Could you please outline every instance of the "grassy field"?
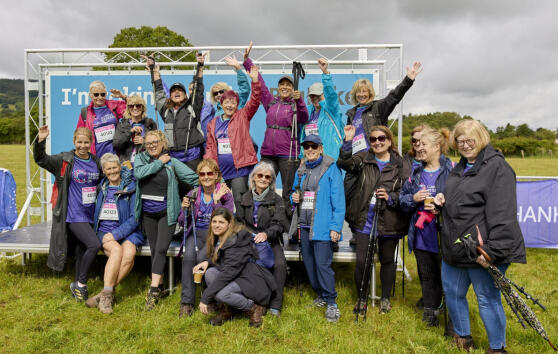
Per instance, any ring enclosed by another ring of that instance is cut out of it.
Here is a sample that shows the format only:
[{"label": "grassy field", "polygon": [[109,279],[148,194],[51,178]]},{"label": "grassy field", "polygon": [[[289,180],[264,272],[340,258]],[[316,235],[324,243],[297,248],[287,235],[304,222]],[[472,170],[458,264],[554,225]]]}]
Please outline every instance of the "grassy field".
[{"label": "grassy field", "polygon": [[[30,263],[22,267],[17,259],[0,261],[0,351],[5,352],[166,352],[271,352],[275,353],[316,352],[423,353],[458,352],[443,335],[443,328],[427,328],[421,321],[422,313],[413,306],[421,295],[414,256],[405,257],[413,281],[405,281],[405,298],[401,291],[401,274],[398,274],[393,309],[388,315],[380,315],[376,308],[370,308],[367,321],[355,324],[352,309],[357,296],[352,277],[353,265],[335,264],[341,319],[339,323],[330,324],[325,321],[322,310],[306,308],[313,298],[312,290],[305,285],[303,296],[299,296],[294,279],[289,279],[282,316],[278,319],[267,316],[261,329],[248,328],[248,319],[237,319],[220,327],[212,327],[207,322],[207,318],[196,311],[192,318],[178,320],[180,294],[176,293],[162,301],[154,311],[144,312],[144,297],[149,285],[149,260],[145,257],[138,260],[133,272],[117,290],[116,304],[112,315],[103,315],[95,309],[89,309],[71,299],[68,286],[73,277],[72,264],[61,274],[55,276],[46,266],[46,256],[35,255]],[[542,250],[528,249],[528,265],[512,265],[506,274],[547,306],[548,311],[535,310],[551,338],[558,342],[558,253],[554,250]],[[507,347],[510,353],[548,353],[550,348],[532,329],[523,330],[505,304],[507,316]],[[0,165],[10,167],[18,183],[18,206],[24,202],[24,148],[20,146],[0,146]],[[558,175],[558,159],[509,159],[518,175]],[[478,349],[473,353],[484,353],[488,344],[473,292],[469,292],[472,332]],[[102,288],[103,257],[98,257],[91,272],[90,291],[94,294]]]}]

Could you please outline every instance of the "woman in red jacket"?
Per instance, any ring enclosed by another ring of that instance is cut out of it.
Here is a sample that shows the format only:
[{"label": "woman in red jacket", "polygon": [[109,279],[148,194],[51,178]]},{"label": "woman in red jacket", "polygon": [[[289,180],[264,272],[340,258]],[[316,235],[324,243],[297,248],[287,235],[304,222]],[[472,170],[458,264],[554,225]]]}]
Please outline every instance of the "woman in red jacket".
[{"label": "woman in red jacket", "polygon": [[240,210],[240,201],[242,194],[248,190],[248,177],[254,165],[259,161],[250,136],[250,121],[257,111],[260,103],[261,93],[261,84],[258,79],[258,68],[254,65],[248,73],[252,80],[250,99],[242,109],[238,110],[239,95],[231,90],[225,92],[221,97],[220,102],[224,111],[223,115],[215,117],[207,126],[207,135],[205,159],[211,158],[218,162],[223,178],[232,191],[236,210]]}]

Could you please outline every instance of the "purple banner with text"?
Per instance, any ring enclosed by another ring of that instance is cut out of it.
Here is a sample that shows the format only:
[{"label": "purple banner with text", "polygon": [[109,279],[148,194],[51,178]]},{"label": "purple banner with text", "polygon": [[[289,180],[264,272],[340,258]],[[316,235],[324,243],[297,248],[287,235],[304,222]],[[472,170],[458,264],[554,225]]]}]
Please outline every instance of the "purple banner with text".
[{"label": "purple banner with text", "polygon": [[517,215],[524,238],[526,247],[533,248],[558,248],[558,180],[546,180],[544,181],[523,181],[517,182]]}]

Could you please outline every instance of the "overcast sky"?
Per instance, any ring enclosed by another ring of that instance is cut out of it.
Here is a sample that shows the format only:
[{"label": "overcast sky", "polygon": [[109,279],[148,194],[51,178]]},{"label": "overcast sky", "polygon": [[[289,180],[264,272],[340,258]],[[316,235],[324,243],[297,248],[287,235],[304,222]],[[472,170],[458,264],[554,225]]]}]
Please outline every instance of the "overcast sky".
[{"label": "overcast sky", "polygon": [[556,18],[558,4],[553,0],[533,1],[502,1],[484,0],[456,1],[438,0],[404,1],[400,0],[382,1],[371,0],[323,1],[290,0],[274,1],[127,1],[4,1],[0,15],[0,29],[2,48],[0,59],[0,77],[23,78],[23,58],[25,48],[52,48],[107,47],[121,27],[164,26],[187,37],[193,45],[245,45],[252,38],[257,45],[318,44],[404,43],[405,65],[410,65],[414,59],[423,62],[424,70],[405,99],[404,113],[421,113],[439,111],[453,111],[479,119],[493,129],[498,125],[527,123],[533,128],[542,127],[553,129],[558,127],[558,24]]}]

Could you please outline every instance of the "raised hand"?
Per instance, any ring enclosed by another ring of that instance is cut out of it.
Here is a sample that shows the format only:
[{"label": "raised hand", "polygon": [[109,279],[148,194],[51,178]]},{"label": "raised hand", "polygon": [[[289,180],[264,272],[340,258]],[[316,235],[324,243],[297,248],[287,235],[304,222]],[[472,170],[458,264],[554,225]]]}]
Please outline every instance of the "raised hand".
[{"label": "raised hand", "polygon": [[245,49],[244,54],[244,61],[249,58],[249,55],[253,45],[253,41],[250,41],[250,42],[249,46]]},{"label": "raised hand", "polygon": [[345,137],[345,141],[349,141],[353,140],[354,137],[356,132],[356,128],[354,126],[350,125],[346,125],[344,128]]},{"label": "raised hand", "polygon": [[328,63],[327,59],[323,58],[319,58],[321,59],[318,59],[318,63],[320,67],[320,68],[324,74],[329,74],[328,67]]},{"label": "raised hand", "polygon": [[153,65],[154,65],[153,72],[154,76],[154,80],[156,80],[160,79],[160,68],[158,64],[155,64],[154,58],[153,60],[152,57],[144,56],[146,55],[141,55],[141,58],[145,60],[146,64],[146,71],[150,72],[151,70],[150,66]]},{"label": "raised hand", "polygon": [[414,80],[422,70],[422,64],[419,62],[415,62],[411,68],[407,67],[406,69],[407,71],[407,75],[410,79]]},{"label": "raised hand", "polygon": [[241,69],[241,65],[237,60],[235,56],[226,56],[224,59],[227,65],[228,65],[235,68],[236,70],[240,70]]},{"label": "raised hand", "polygon": [[221,184],[219,190],[214,192],[214,198],[215,202],[219,201],[222,197],[228,193],[230,193],[230,190],[226,184]]},{"label": "raised hand", "polygon": [[110,89],[110,91],[112,95],[112,97],[117,98],[125,99],[127,98],[120,90],[116,89]]},{"label": "raised hand", "polygon": [[259,70],[257,66],[255,65],[253,65],[248,73],[253,83],[259,82],[258,81],[259,75],[258,77]]},{"label": "raised hand", "polygon": [[198,52],[196,56],[196,60],[199,65],[203,66],[204,64],[205,59],[207,55],[207,52],[205,53]]},{"label": "raised hand", "polygon": [[47,125],[43,125],[45,126],[40,127],[38,133],[38,142],[42,142],[43,141],[48,137],[49,133],[49,129]]}]

